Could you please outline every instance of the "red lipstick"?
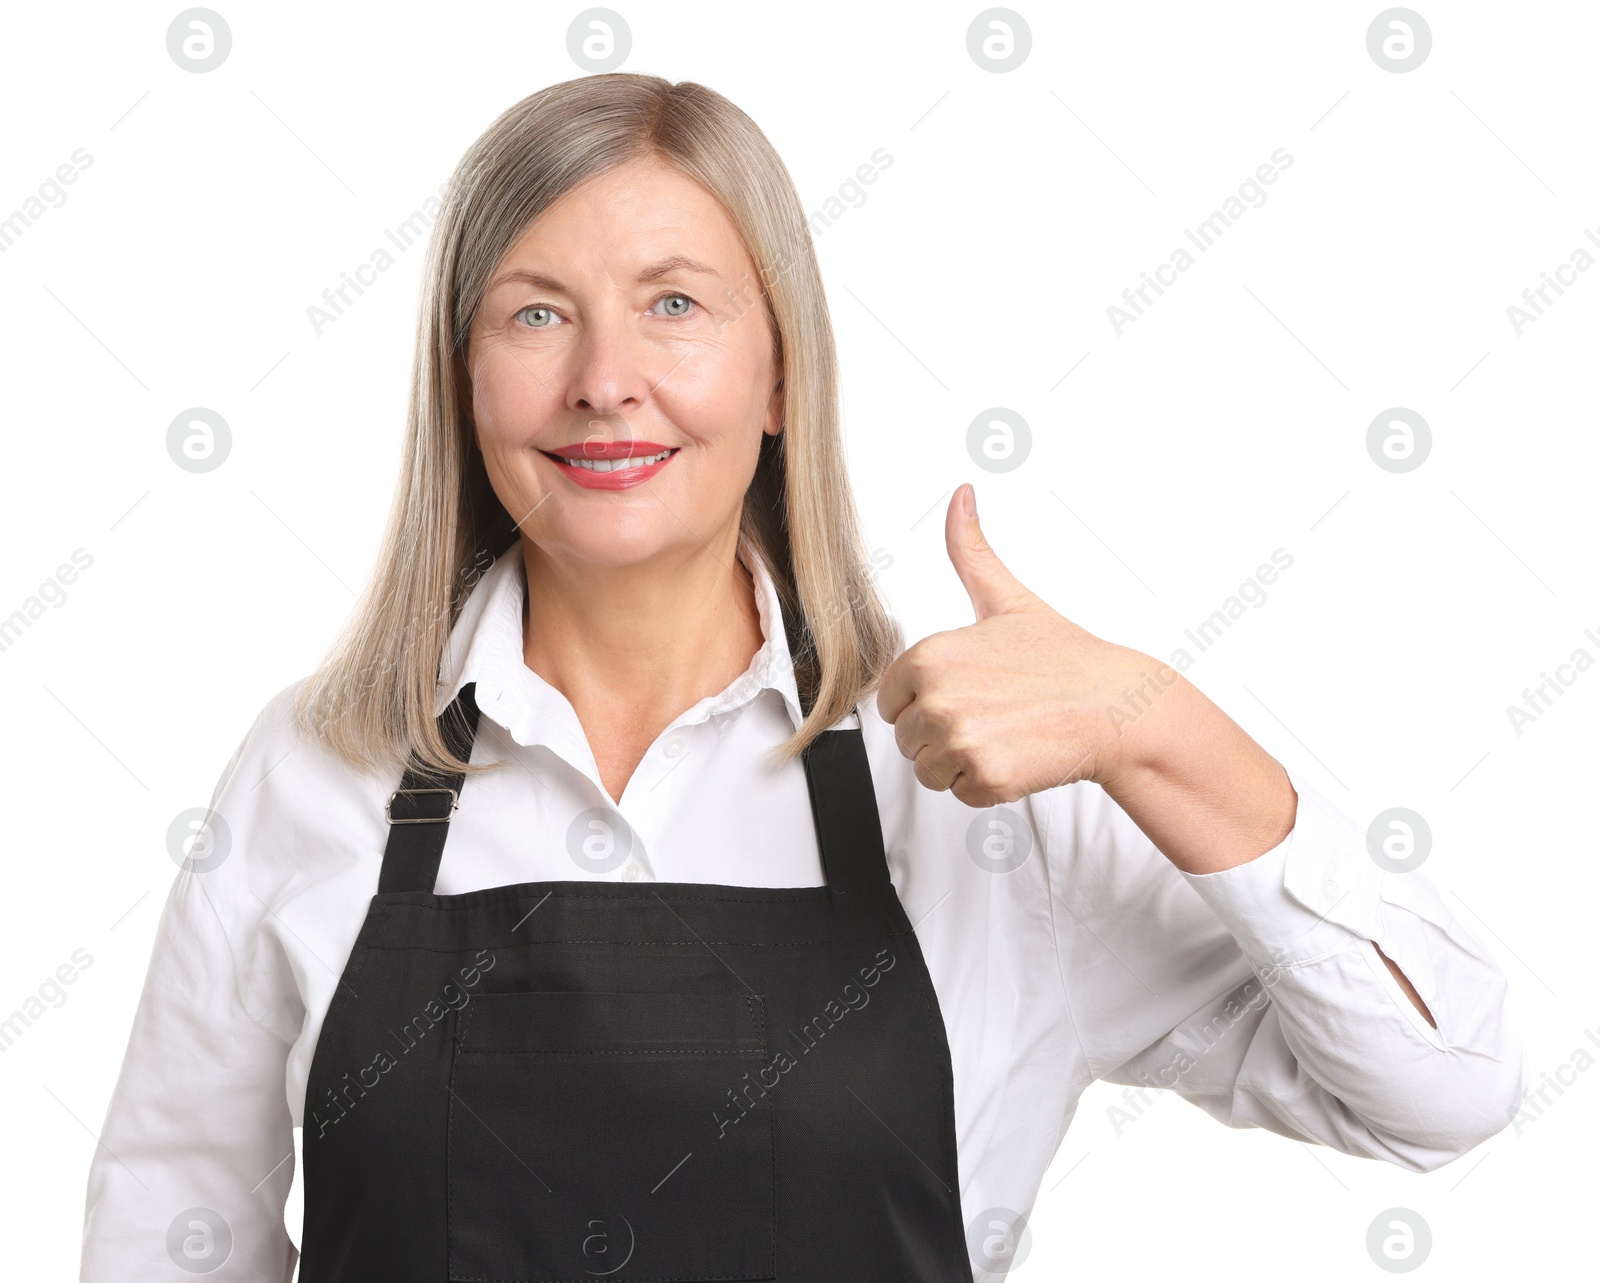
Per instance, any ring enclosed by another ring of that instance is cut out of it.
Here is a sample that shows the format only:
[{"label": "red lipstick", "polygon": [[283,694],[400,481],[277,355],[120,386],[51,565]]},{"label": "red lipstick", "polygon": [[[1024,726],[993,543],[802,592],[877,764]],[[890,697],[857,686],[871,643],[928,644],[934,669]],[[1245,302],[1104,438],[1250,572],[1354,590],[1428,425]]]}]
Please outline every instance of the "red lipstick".
[{"label": "red lipstick", "polygon": [[619,490],[639,485],[653,477],[670,463],[679,449],[636,439],[604,440],[597,438],[543,452],[569,481],[588,489]]}]

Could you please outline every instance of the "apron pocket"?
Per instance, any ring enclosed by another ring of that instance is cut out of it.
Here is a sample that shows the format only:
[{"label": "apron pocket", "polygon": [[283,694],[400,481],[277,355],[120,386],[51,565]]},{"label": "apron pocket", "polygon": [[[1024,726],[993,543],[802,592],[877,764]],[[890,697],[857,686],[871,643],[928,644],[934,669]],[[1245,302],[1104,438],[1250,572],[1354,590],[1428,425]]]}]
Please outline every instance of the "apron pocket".
[{"label": "apron pocket", "polygon": [[769,1059],[762,1000],[744,993],[530,991],[476,994],[456,1015],[448,1108],[447,1209],[449,1278],[476,1283],[563,1283],[601,1278],[623,1283],[775,1279],[774,1143],[770,1108],[758,1080]]}]

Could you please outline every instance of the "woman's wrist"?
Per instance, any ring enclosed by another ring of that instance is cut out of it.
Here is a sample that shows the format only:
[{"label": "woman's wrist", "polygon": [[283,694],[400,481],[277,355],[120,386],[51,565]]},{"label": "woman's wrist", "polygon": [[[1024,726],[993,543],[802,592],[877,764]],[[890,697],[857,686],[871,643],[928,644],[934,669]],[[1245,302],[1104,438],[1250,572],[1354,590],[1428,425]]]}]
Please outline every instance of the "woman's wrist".
[{"label": "woman's wrist", "polygon": [[[1285,769],[1220,708],[1179,673],[1176,680],[1161,688],[1161,693],[1116,730],[1116,748],[1105,755],[1110,763],[1098,779],[1104,789],[1176,866],[1190,874],[1218,872],[1255,858],[1277,846],[1293,829],[1298,800]],[[1152,671],[1161,665],[1145,656]]]}]

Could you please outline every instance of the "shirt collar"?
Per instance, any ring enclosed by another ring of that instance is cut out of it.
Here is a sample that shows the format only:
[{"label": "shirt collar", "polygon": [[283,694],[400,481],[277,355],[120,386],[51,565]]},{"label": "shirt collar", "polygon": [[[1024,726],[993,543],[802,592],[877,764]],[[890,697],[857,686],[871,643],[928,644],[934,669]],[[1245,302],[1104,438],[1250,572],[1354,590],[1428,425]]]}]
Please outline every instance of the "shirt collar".
[{"label": "shirt collar", "polygon": [[[455,623],[441,663],[441,679],[436,690],[434,717],[439,717],[467,682],[476,682],[476,699],[524,745],[582,739],[569,700],[524,664],[522,619],[526,589],[520,538],[500,556],[470,592]],[[774,689],[782,698],[795,728],[803,721],[777,587],[749,539],[741,533],[737,554],[752,576],[763,642],[745,672],[720,693],[701,700],[674,722],[685,726],[720,716],[751,701],[764,689]]]}]

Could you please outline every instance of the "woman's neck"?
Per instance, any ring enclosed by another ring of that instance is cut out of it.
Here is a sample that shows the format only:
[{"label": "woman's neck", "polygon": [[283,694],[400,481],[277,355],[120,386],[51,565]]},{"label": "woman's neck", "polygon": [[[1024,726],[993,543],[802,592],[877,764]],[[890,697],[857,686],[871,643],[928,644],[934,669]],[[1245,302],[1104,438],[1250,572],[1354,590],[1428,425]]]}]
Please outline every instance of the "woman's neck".
[{"label": "woman's neck", "polygon": [[524,537],[522,548],[527,588],[523,623],[525,664],[570,701],[585,733],[608,795],[618,801],[639,760],[667,725],[697,701],[721,691],[746,670],[763,641],[751,574],[737,558],[738,527],[711,542],[635,565],[605,566],[547,554]]}]

